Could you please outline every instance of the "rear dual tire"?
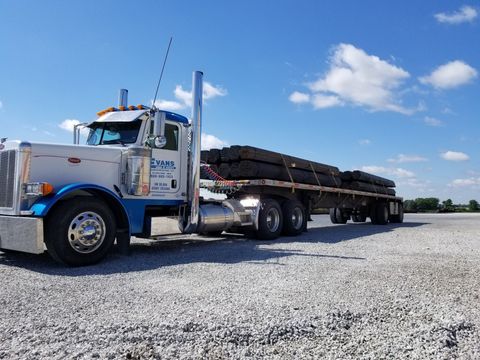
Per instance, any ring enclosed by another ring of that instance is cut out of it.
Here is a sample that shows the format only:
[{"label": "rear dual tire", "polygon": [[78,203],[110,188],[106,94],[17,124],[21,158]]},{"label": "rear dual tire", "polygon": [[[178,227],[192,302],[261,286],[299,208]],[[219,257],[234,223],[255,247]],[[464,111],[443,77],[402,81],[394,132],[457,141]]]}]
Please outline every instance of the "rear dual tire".
[{"label": "rear dual tire", "polygon": [[261,202],[258,218],[258,229],[256,233],[256,238],[264,240],[272,240],[277,238],[282,234],[288,236],[296,236],[301,234],[306,228],[307,218],[305,208],[302,203],[296,200],[286,200],[281,207],[277,200],[273,199],[264,199]]},{"label": "rear dual tire", "polygon": [[329,212],[330,216],[330,219],[333,224],[346,224],[349,218],[340,208],[330,208]]},{"label": "rear dual tire", "polygon": [[372,224],[379,225],[384,225],[388,223],[389,219],[389,214],[388,207],[386,203],[377,203],[372,206],[370,214],[371,222]]}]

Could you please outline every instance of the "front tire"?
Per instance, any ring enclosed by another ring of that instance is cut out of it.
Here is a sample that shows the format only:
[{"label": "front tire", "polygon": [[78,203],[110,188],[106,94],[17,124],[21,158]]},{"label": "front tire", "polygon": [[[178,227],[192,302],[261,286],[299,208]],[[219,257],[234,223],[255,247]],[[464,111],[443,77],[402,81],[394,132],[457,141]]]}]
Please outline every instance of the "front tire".
[{"label": "front tire", "polygon": [[76,197],[63,202],[53,209],[46,220],[45,237],[45,241],[49,254],[56,260],[65,264],[73,266],[80,266],[93,264],[98,262],[103,259],[111,248],[115,239],[116,229],[116,222],[113,214],[109,207],[102,201],[92,197]]},{"label": "front tire", "polygon": [[258,239],[267,240],[272,240],[277,238],[281,234],[283,227],[283,219],[282,210],[279,204],[276,200],[272,199],[266,199],[262,200],[258,217],[258,229],[256,233]]}]

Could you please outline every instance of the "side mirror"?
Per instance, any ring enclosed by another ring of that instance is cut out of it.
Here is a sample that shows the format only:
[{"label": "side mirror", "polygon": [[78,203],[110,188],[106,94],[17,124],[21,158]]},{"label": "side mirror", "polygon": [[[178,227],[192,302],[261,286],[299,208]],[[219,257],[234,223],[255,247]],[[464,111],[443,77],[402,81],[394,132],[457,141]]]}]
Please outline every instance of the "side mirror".
[{"label": "side mirror", "polygon": [[156,110],[154,115],[153,124],[153,133],[149,137],[147,141],[148,145],[155,148],[162,148],[166,145],[165,128],[165,124],[166,116],[165,112],[160,111]]}]

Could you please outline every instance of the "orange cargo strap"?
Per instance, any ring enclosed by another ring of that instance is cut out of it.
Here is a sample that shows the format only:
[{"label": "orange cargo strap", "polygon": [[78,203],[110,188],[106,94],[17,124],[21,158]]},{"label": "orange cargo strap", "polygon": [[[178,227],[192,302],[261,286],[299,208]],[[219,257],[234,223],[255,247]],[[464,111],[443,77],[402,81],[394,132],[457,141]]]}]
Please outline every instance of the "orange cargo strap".
[{"label": "orange cargo strap", "polygon": [[[319,187],[321,187],[322,186],[320,181],[319,180],[317,175],[311,162],[309,162],[309,164],[311,168],[315,178],[317,182]],[[320,188],[319,193],[320,191],[320,195],[322,194],[322,190]]]},{"label": "orange cargo strap", "polygon": [[285,159],[283,155],[284,154],[280,154],[286,169],[288,175],[292,184],[292,188],[291,190],[293,194],[295,191],[295,187],[293,178],[288,167]]}]

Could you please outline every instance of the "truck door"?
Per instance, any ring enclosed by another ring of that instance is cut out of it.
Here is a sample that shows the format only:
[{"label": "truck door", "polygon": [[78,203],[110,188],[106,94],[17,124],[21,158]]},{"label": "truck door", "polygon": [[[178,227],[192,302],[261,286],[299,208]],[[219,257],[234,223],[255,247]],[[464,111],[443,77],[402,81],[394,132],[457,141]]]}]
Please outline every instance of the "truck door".
[{"label": "truck door", "polygon": [[179,125],[167,122],[165,125],[165,129],[166,145],[160,149],[152,149],[150,192],[151,197],[171,198],[173,199],[177,198],[176,193],[178,193],[180,188],[181,162],[180,149],[181,140],[180,138],[181,134]]}]

